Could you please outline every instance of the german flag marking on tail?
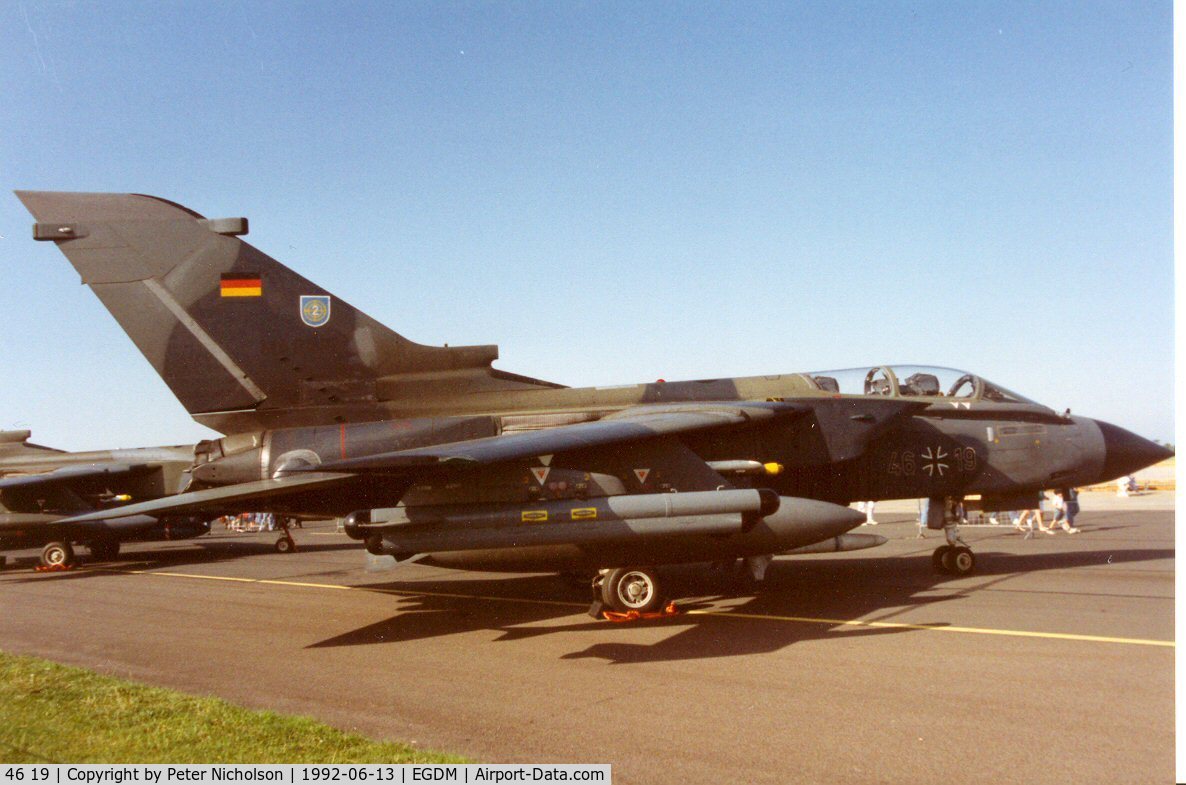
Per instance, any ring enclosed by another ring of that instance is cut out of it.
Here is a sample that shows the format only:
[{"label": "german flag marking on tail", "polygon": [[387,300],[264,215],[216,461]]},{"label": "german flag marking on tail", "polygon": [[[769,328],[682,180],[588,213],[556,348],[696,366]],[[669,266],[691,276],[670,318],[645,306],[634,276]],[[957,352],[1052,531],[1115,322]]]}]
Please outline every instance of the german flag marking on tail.
[{"label": "german flag marking on tail", "polygon": [[247,273],[237,272],[235,273],[222,273],[220,280],[220,297],[262,297],[262,279],[259,273]]}]

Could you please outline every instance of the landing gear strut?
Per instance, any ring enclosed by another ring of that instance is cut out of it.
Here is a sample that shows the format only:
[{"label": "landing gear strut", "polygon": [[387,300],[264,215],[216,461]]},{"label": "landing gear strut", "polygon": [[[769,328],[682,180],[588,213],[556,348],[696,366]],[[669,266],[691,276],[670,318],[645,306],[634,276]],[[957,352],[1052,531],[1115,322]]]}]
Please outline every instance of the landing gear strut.
[{"label": "landing gear strut", "polygon": [[958,526],[961,517],[962,499],[949,497],[928,500],[925,517],[927,528],[942,530],[947,542],[932,553],[932,565],[937,573],[960,576],[967,575],[974,571],[976,564],[975,554],[959,536]]}]

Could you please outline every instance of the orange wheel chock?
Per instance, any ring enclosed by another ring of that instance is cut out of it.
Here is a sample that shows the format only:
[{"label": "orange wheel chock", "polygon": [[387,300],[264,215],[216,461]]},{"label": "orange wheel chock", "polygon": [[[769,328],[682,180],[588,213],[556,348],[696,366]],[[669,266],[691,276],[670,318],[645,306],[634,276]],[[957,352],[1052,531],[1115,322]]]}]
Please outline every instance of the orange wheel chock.
[{"label": "orange wheel chock", "polygon": [[606,610],[601,611],[603,618],[611,622],[618,623],[630,622],[642,620],[650,620],[666,618],[678,615],[681,613],[676,603],[672,601],[665,606],[662,611],[645,613],[633,610],[624,613]]}]

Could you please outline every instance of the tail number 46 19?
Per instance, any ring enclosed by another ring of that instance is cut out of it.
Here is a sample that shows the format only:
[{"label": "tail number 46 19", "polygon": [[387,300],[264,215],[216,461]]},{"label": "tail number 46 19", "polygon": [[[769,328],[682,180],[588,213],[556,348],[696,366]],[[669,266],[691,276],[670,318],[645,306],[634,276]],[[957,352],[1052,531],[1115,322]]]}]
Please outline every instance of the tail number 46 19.
[{"label": "tail number 46 19", "polygon": [[921,472],[931,478],[938,479],[956,473],[971,473],[977,471],[978,457],[975,449],[971,447],[960,447],[949,449],[939,446],[929,446],[917,451],[909,450],[895,451],[890,454],[887,470],[888,474],[895,476],[912,476]]}]

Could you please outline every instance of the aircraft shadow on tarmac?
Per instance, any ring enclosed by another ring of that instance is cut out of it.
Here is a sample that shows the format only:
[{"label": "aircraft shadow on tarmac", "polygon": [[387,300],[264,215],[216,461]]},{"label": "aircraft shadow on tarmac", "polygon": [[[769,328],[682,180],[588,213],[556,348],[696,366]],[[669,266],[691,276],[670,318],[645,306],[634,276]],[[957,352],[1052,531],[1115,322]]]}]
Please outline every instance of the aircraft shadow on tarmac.
[{"label": "aircraft shadow on tarmac", "polygon": [[[617,663],[702,659],[772,652],[803,641],[918,632],[907,628],[876,628],[830,623],[826,620],[892,621],[913,609],[956,601],[1019,575],[1045,570],[1061,570],[1174,559],[1172,539],[1161,549],[1080,541],[1091,549],[1019,553],[991,549],[998,538],[1018,539],[1014,532],[1002,531],[976,540],[977,570],[973,576],[957,579],[933,573],[930,556],[937,539],[919,540],[917,550],[897,555],[811,557],[774,561],[757,593],[705,565],[669,567],[663,574],[670,596],[693,598],[679,603],[685,612],[720,607],[736,615],[688,613],[672,618],[617,625],[583,616],[591,593],[553,575],[516,575],[485,577],[458,572],[438,580],[396,580],[358,585],[398,604],[398,612],[385,620],[339,634],[310,646],[314,648],[396,643],[485,630],[495,633],[497,642],[568,633],[585,633],[594,643],[562,656],[566,659],[595,658]],[[164,548],[129,551],[123,558],[72,571],[6,576],[11,583],[104,577],[131,570],[158,570],[269,554],[278,559],[290,558],[273,552],[271,542],[217,538],[179,542]],[[301,543],[301,552],[360,551],[356,542]],[[644,643],[623,642],[623,638],[644,630],[649,641],[655,629],[674,631],[662,640]],[[1091,534],[1129,526],[1092,526]],[[769,617],[749,620],[741,614]],[[940,621],[930,625],[958,624]]]},{"label": "aircraft shadow on tarmac", "polygon": [[[910,610],[959,600],[1020,573],[1174,558],[1172,548],[1023,554],[982,551],[978,574],[958,580],[932,572],[929,548],[925,555],[857,559],[849,558],[775,561],[757,594],[738,590],[735,581],[702,565],[671,568],[664,574],[671,595],[700,597],[680,604],[684,611],[695,611],[724,600],[728,611],[738,615],[686,613],[676,617],[618,625],[590,619],[556,624],[576,615],[589,595],[554,576],[520,576],[489,580],[387,582],[363,587],[377,592],[404,595],[399,612],[389,618],[315,643],[309,648],[387,644],[486,630],[501,633],[494,641],[514,641],[532,637],[581,632],[599,640],[581,650],[563,655],[563,659],[597,658],[616,664],[713,658],[774,652],[800,642],[919,632],[908,628],[876,628],[830,623],[826,620],[892,621]],[[622,642],[623,635],[657,628],[676,631],[660,641],[643,643]],[[957,625],[956,621],[939,621],[928,626]],[[740,613],[768,618],[744,618]]]}]

